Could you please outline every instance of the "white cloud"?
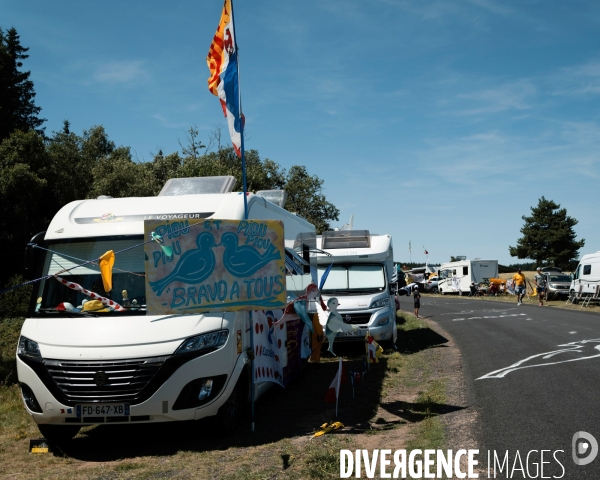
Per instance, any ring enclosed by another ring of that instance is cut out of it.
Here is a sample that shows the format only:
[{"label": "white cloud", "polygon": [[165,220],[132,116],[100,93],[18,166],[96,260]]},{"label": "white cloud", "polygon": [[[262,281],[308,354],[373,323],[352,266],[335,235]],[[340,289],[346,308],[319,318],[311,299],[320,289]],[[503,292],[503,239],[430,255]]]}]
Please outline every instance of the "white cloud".
[{"label": "white cloud", "polygon": [[93,74],[93,79],[98,82],[103,83],[118,84],[116,83],[126,84],[130,84],[145,80],[149,77],[149,73],[143,68],[144,61],[113,61],[98,66]]},{"label": "white cloud", "polygon": [[457,113],[464,115],[476,115],[490,113],[501,112],[514,109],[517,110],[524,110],[532,108],[531,102],[537,93],[538,89],[530,80],[525,79],[492,88],[477,91],[465,94],[459,94],[457,98],[464,102],[473,106]]},{"label": "white cloud", "polygon": [[560,72],[550,79],[554,86],[554,95],[575,95],[600,94],[600,61],[594,60],[582,65],[565,68]]},{"label": "white cloud", "polygon": [[153,118],[159,121],[161,125],[167,128],[185,129],[190,127],[189,126],[189,125],[179,122],[174,122],[170,120],[169,120],[162,115],[160,114],[153,114],[152,117]]}]

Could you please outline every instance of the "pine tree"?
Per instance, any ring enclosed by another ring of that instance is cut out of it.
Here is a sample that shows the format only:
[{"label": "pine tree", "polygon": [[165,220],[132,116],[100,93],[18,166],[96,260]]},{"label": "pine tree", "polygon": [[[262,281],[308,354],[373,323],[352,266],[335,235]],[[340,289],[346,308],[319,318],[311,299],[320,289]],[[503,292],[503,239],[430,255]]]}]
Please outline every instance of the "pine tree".
[{"label": "pine tree", "polygon": [[13,27],[5,33],[0,27],[0,142],[16,130],[28,131],[34,130],[43,135],[45,129],[41,127],[45,120],[38,117],[41,109],[34,104],[35,93],[33,83],[29,78],[31,72],[18,70],[23,66],[22,60],[30,57],[25,53],[30,49],[21,46],[18,33]]},{"label": "pine tree", "polygon": [[585,239],[576,242],[576,236],[573,227],[579,222],[572,217],[568,216],[565,208],[560,209],[560,205],[542,196],[537,206],[531,208],[531,216],[522,216],[525,224],[520,230],[524,237],[517,240],[517,247],[509,246],[510,255],[523,259],[534,259],[538,266],[543,264],[555,266],[567,270],[573,268],[577,261],[579,249],[585,245]]}]

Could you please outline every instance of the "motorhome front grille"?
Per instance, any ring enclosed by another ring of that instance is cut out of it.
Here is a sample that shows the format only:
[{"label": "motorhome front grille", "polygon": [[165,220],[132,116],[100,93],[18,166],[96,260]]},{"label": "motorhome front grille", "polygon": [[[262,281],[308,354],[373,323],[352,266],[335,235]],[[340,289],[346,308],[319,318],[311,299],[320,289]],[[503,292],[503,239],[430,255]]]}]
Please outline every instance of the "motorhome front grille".
[{"label": "motorhome front grille", "polygon": [[106,361],[88,361],[54,360],[44,359],[44,364],[48,372],[64,396],[68,403],[91,402],[105,402],[134,401],[155,375],[168,357],[152,357],[148,358]]},{"label": "motorhome front grille", "polygon": [[371,318],[371,313],[344,313],[340,312],[342,316],[344,323],[349,324],[368,324]]}]

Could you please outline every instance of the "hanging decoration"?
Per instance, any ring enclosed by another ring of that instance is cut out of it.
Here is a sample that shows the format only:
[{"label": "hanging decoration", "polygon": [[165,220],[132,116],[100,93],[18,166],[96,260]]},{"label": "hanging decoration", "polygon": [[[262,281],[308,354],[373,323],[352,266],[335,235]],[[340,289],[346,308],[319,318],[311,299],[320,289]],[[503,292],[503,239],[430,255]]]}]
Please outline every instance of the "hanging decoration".
[{"label": "hanging decoration", "polygon": [[101,296],[96,293],[86,289],[77,283],[68,281],[56,275],[55,274],[54,278],[61,283],[71,289],[78,291],[91,298],[98,301],[103,305],[112,309],[116,311],[125,311],[125,309],[119,304],[108,298]]},{"label": "hanging decoration", "polygon": [[103,283],[104,290],[109,293],[112,289],[112,280],[113,268],[115,261],[115,254],[113,250],[109,250],[99,258],[99,266]]}]

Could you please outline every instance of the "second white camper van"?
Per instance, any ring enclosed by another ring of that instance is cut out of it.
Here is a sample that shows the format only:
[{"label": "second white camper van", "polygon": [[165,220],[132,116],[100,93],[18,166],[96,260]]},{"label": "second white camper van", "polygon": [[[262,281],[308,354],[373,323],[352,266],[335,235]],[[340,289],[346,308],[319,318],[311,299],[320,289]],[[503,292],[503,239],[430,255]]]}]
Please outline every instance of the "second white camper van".
[{"label": "second white camper van", "polygon": [[468,294],[470,290],[471,283],[479,284],[487,279],[498,277],[498,260],[476,260],[464,260],[442,264],[438,271],[438,292],[442,294],[458,293],[459,295]]},{"label": "second white camper van", "polygon": [[343,340],[363,340],[368,330],[376,341],[396,342],[397,335],[393,277],[395,273],[394,269],[392,239],[390,235],[371,234],[368,230],[346,230],[342,231],[328,231],[317,237],[317,263],[320,282],[327,268],[332,266],[323,287],[323,298],[326,302],[330,297],[337,297],[340,303],[338,310],[347,324],[357,325],[357,329],[352,332],[336,334]]},{"label": "second white camper van", "polygon": [[570,288],[571,292],[579,292],[583,295],[593,295],[596,291],[597,286],[600,285],[600,251],[594,253],[584,255],[581,259],[574,273]]}]

